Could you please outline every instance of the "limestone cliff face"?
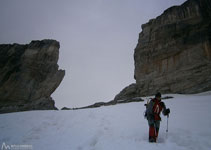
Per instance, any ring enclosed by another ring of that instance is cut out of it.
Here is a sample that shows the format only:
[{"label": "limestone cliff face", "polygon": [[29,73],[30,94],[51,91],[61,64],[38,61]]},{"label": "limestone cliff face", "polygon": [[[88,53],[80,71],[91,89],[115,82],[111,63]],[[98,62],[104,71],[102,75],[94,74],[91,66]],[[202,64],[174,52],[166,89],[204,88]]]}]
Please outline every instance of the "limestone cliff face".
[{"label": "limestone cliff face", "polygon": [[49,96],[54,92],[61,82],[65,74],[65,70],[58,70],[58,65],[57,65],[59,54],[59,42],[52,40],[43,40],[41,41],[33,41],[29,44],[25,45],[15,44],[4,44],[0,45],[0,108],[0,113],[9,112],[28,110],[47,109],[56,109],[53,99]]},{"label": "limestone cliff face", "polygon": [[[165,10],[163,14],[145,24],[142,25],[142,31],[139,35],[138,43],[135,49],[134,57],[135,63],[135,71],[136,87],[132,92],[140,96],[153,94],[157,91],[164,93],[196,93],[211,90],[211,0],[189,0],[180,6],[175,6]],[[118,99],[125,94],[125,90],[131,90],[128,86],[115,98]]]}]

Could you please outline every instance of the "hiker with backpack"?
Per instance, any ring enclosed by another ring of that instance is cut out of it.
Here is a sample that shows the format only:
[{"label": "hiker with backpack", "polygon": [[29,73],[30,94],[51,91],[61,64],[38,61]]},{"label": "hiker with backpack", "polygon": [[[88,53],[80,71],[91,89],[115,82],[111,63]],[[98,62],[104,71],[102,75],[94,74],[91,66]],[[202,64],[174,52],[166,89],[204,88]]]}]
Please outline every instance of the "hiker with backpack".
[{"label": "hiker with backpack", "polygon": [[163,115],[168,116],[169,116],[170,111],[169,107],[167,110],[165,104],[161,100],[161,94],[159,91],[155,96],[149,103],[145,105],[146,107],[145,117],[147,118],[149,126],[149,142],[155,142],[157,141],[160,125],[160,124],[161,119],[160,114],[162,110]]}]

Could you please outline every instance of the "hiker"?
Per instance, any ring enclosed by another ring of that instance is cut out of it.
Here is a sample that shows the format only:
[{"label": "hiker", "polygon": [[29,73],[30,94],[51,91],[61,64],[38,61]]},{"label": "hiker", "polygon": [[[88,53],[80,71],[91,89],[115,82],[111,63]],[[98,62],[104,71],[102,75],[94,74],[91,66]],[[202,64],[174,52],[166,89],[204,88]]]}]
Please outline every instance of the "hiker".
[{"label": "hiker", "polygon": [[166,109],[165,103],[161,101],[161,94],[159,91],[155,96],[155,98],[150,101],[146,106],[146,111],[145,115],[148,121],[149,127],[149,142],[156,142],[157,140],[158,135],[159,131],[161,118],[160,116],[161,110],[163,114],[163,115],[168,116],[170,112],[170,108]]}]

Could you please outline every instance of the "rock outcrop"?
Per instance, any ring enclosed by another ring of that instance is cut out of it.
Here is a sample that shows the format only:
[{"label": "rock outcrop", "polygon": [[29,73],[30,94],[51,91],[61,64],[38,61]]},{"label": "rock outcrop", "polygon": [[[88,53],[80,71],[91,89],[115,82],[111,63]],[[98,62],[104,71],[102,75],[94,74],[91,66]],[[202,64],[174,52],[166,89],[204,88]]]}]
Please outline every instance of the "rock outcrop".
[{"label": "rock outcrop", "polygon": [[159,91],[163,93],[196,93],[211,90],[211,0],[189,0],[180,6],[174,6],[164,11],[163,14],[145,24],[142,25],[142,31],[139,35],[138,43],[135,49],[134,57],[135,63],[135,71],[134,78],[136,79],[136,83],[126,88],[117,95],[114,99],[121,99],[122,96],[126,97],[131,95],[138,96],[152,95]]},{"label": "rock outcrop", "polygon": [[[64,107],[60,110],[73,110],[82,109],[95,108],[103,106],[109,106],[119,104],[125,103],[138,102],[142,102],[145,100],[140,97],[136,97],[134,98],[130,98],[119,100],[112,100],[108,102],[98,102],[88,106],[83,107],[73,108]],[[172,98],[171,96],[170,98]]]},{"label": "rock outcrop", "polygon": [[29,44],[25,45],[15,44],[4,44],[0,45],[0,108],[0,113],[12,112],[30,110],[36,110],[57,109],[54,104],[51,94],[54,92],[61,82],[65,74],[65,70],[58,70],[59,66],[57,64],[59,56],[59,42],[52,40],[43,40],[41,41],[33,41]]}]

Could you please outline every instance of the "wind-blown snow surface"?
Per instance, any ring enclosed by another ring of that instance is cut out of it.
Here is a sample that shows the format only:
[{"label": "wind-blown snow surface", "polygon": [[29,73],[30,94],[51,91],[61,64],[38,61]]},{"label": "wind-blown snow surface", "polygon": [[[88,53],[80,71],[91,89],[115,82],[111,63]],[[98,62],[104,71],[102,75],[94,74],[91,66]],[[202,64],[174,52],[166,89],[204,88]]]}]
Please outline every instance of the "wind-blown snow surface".
[{"label": "wind-blown snow surface", "polygon": [[211,107],[211,92],[203,94],[195,95],[170,95],[176,98],[165,100],[164,101],[171,110],[169,121],[169,130],[168,134],[166,133],[167,121],[166,117],[162,116],[161,126],[158,143],[148,143],[148,127],[147,120],[144,119],[143,114],[145,107],[143,102],[136,103],[122,104],[111,106],[92,109],[61,111],[33,111],[5,114],[0,114],[0,147],[4,141],[7,145],[14,144],[23,144],[32,145],[34,150],[143,150],[207,150],[211,150],[211,115],[210,111]]}]

